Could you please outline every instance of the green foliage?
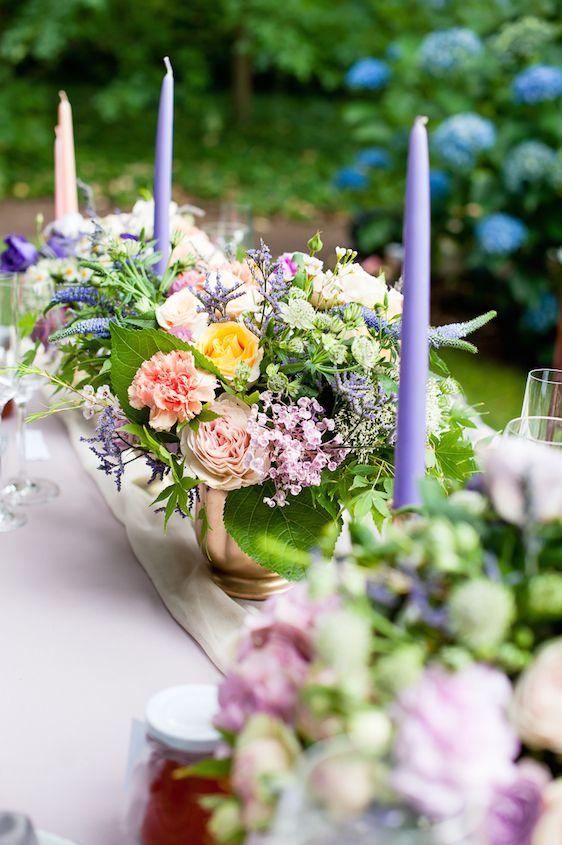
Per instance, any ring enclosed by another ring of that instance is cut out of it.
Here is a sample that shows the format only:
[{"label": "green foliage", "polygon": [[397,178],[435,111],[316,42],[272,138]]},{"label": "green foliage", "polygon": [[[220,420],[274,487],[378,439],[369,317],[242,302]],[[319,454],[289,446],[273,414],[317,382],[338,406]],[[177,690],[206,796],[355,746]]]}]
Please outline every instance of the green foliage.
[{"label": "green foliage", "polygon": [[318,546],[323,534],[329,530],[335,520],[327,511],[316,503],[310,488],[305,488],[297,497],[292,497],[288,507],[269,507],[263,500],[274,493],[273,483],[269,482],[263,485],[256,485],[232,491],[228,495],[224,510],[224,523],[226,529],[243,551],[263,566],[290,580],[297,580],[304,575],[303,563],[306,559],[302,554]]}]

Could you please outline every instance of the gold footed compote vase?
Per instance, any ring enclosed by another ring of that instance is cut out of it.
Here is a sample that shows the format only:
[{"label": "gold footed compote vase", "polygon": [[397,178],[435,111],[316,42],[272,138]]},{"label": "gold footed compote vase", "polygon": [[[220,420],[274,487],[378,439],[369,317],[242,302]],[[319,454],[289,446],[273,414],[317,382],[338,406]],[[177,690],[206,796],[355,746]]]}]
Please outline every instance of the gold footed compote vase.
[{"label": "gold footed compote vase", "polygon": [[[203,554],[209,559],[211,576],[214,582],[220,586],[226,594],[234,598],[254,600],[264,600],[271,596],[288,590],[292,584],[279,575],[264,568],[244,552],[227,532],[224,525],[223,513],[227,492],[211,489],[204,485],[198,487],[198,500],[195,511],[195,527],[197,539]],[[200,510],[205,507],[209,527],[205,537],[201,537],[202,521],[198,518]]]}]

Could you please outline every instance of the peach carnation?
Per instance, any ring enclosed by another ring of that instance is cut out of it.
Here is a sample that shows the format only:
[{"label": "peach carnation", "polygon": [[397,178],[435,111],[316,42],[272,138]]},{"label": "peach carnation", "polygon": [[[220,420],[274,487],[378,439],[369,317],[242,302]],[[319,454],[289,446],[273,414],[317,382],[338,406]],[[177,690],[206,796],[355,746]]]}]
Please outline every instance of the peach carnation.
[{"label": "peach carnation", "polygon": [[128,390],[128,398],[132,407],[139,410],[145,407],[150,409],[149,423],[156,431],[167,431],[177,422],[186,422],[198,415],[202,411],[203,404],[213,400],[217,383],[215,376],[195,366],[193,354],[188,351],[175,350],[169,353],[158,352],[148,360],[144,361],[135,376]]}]

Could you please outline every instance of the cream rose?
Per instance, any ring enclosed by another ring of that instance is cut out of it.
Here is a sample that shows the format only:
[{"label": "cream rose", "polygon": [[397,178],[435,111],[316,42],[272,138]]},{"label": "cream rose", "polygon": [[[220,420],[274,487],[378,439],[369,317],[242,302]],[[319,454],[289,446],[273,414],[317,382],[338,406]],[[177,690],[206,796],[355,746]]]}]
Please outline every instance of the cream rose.
[{"label": "cream rose", "polygon": [[371,276],[359,264],[351,263],[344,266],[337,275],[337,281],[341,292],[339,298],[340,303],[345,304],[353,302],[371,309],[378,304],[382,304],[389,290],[383,276]]},{"label": "cream rose", "polygon": [[558,779],[547,785],[542,795],[543,801],[543,811],[533,831],[531,838],[531,845],[553,845],[562,842],[562,779]]},{"label": "cream rose", "polygon": [[512,720],[522,741],[534,748],[543,749],[562,754],[562,637],[549,642],[541,649],[522,675],[516,685],[512,708]]},{"label": "cream rose", "polygon": [[169,296],[165,303],[157,307],[155,314],[158,324],[169,333],[174,329],[182,329],[191,333],[195,341],[208,325],[208,318],[206,314],[198,311],[201,303],[189,288],[184,288]]},{"label": "cream rose", "polygon": [[228,491],[261,483],[268,465],[266,453],[254,454],[250,466],[246,466],[246,459],[251,437],[246,429],[251,410],[242,400],[225,393],[210,404],[209,409],[221,416],[209,422],[200,423],[196,431],[188,427],[184,428],[181,435],[180,447],[185,459],[186,470],[188,474],[203,481],[213,489]]}]

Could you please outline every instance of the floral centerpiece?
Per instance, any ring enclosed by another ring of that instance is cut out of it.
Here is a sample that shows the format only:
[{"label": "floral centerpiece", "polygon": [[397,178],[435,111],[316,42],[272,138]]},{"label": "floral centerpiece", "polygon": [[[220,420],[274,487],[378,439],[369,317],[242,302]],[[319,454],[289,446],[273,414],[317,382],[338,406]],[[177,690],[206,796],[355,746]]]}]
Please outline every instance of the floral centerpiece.
[{"label": "floral centerpiece", "polygon": [[434,483],[427,483],[423,518],[391,525],[382,539],[360,524],[353,527],[354,552],[336,568],[314,567],[309,578],[286,595],[270,600],[259,615],[249,617],[232,667],[220,689],[221,709],[216,721],[226,741],[214,766],[232,780],[232,796],[216,800],[211,828],[220,841],[234,843],[271,828],[281,791],[290,783],[303,752],[316,743],[344,734],[355,751],[345,764],[328,758],[314,788],[335,820],[361,813],[372,803],[407,803],[430,822],[470,817],[470,829],[461,841],[467,845],[552,845],[562,834],[562,736],[560,728],[562,643],[562,456],[520,440],[493,445],[483,457],[484,473],[469,488],[445,497]]},{"label": "floral centerpiece", "polygon": [[[96,436],[91,440],[103,470],[119,484],[127,462],[145,456],[154,479],[169,481],[155,499],[168,521],[174,512],[190,513],[197,486],[223,497],[225,531],[251,559],[291,579],[303,574],[298,555],[323,541],[333,548],[345,509],[357,520],[370,514],[379,526],[390,514],[402,295],[356,263],[353,251],[338,248],[334,267],[328,270],[316,255],[322,244],[316,235],[309,243],[309,254],[289,253],[274,261],[266,245],[250,251],[242,262],[204,253],[189,237],[175,239],[172,261],[162,279],[151,271],[157,257],[149,240],[122,232],[118,238],[103,235],[104,260],[80,262],[90,275],[86,283],[59,287],[49,310],[65,308],[65,326],[51,337],[61,344],[63,363],[56,383],[73,392],[51,410],[81,406],[100,413]],[[428,383],[428,472],[446,486],[465,480],[474,470],[473,451],[465,430],[471,423],[455,382],[441,369],[437,366]],[[441,345],[475,349],[462,338],[492,317],[490,313],[471,322],[431,330],[432,353]],[[199,502],[198,520],[203,540],[208,532],[207,506]]]}]

